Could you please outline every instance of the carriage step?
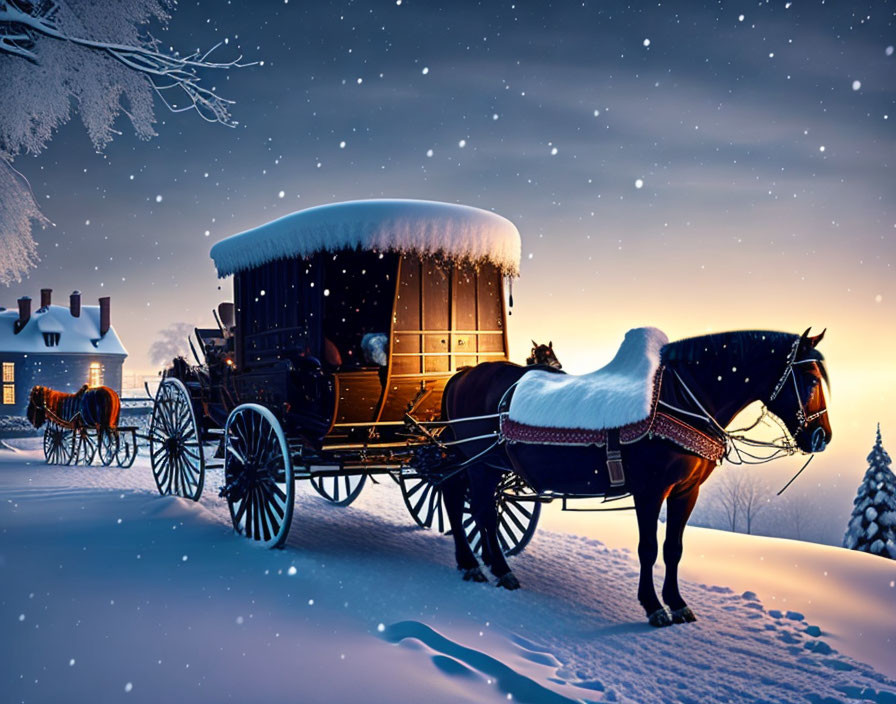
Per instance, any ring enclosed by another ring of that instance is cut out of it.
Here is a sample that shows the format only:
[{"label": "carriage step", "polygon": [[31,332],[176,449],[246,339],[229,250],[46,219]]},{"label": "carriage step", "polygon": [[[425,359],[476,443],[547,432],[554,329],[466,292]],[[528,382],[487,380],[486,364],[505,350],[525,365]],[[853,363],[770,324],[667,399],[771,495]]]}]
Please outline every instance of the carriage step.
[{"label": "carriage step", "polygon": [[210,435],[223,435],[224,433],[224,429],[222,428],[212,428],[214,429],[209,429],[205,432]]},{"label": "carriage step", "polygon": [[219,463],[217,464],[206,464],[205,467],[207,469],[219,469],[224,467],[224,463]]}]

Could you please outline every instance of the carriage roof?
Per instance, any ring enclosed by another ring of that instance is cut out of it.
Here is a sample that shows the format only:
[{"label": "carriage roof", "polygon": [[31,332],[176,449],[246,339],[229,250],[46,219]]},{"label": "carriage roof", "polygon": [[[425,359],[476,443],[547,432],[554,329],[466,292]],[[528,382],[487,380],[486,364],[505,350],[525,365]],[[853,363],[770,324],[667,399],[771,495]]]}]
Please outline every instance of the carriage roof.
[{"label": "carriage roof", "polygon": [[210,250],[220,278],[280,259],[310,256],[318,252],[348,249],[413,252],[475,262],[484,260],[493,263],[505,274],[518,275],[521,248],[519,232],[510,221],[494,213],[468,206],[421,200],[360,200],[319,206],[299,211],[220,241]]}]

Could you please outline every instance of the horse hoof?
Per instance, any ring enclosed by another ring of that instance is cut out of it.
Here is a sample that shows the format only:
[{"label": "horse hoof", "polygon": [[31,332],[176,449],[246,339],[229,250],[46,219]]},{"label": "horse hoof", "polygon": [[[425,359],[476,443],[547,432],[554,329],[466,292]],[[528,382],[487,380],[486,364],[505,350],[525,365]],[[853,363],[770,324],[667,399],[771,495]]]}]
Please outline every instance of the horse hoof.
[{"label": "horse hoof", "polygon": [[658,627],[664,627],[672,625],[673,622],[668,611],[664,608],[661,608],[649,615],[648,619],[651,626]]},{"label": "horse hoof", "polygon": [[512,572],[508,572],[508,573],[498,578],[496,584],[497,587],[502,587],[509,590],[515,590],[520,588],[521,584]]},{"label": "horse hoof", "polygon": [[478,566],[476,567],[462,570],[463,574],[462,576],[464,581],[483,582],[488,582],[487,578]]},{"label": "horse hoof", "polygon": [[676,624],[695,622],[697,619],[690,607],[686,606],[685,607],[678,609],[672,611],[672,621]]}]

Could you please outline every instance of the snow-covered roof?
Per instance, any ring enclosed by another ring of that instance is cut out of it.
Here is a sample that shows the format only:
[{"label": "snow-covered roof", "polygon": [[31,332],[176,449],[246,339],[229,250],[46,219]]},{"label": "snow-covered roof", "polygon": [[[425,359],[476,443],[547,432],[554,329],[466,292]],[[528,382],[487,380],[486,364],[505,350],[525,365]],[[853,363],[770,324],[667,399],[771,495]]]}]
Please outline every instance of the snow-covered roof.
[{"label": "snow-covered roof", "polygon": [[518,230],[509,220],[494,213],[469,206],[418,200],[364,200],[322,205],[290,214],[256,228],[234,235],[213,245],[211,253],[220,278],[279,259],[309,256],[317,252],[359,248],[364,250],[395,251],[414,251],[425,254],[439,254],[472,261],[489,260],[507,274],[517,275],[519,268],[521,244]]},{"label": "snow-covered roof", "polygon": [[[57,354],[98,354],[127,356],[126,352],[113,327],[104,335],[100,336],[100,306],[81,306],[79,318],[72,316],[68,306],[51,305],[33,312],[29,320],[19,333],[15,335],[15,325],[19,315],[16,309],[0,310],[0,354],[7,352],[30,354],[42,353]],[[49,333],[59,333],[58,343],[48,346],[44,336]]]}]

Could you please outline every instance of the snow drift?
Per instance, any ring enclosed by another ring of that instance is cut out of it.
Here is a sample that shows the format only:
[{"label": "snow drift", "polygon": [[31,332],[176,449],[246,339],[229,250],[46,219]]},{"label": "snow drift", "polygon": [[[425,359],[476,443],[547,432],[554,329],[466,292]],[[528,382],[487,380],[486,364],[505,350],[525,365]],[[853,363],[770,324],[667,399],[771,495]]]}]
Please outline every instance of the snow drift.
[{"label": "snow drift", "polygon": [[[156,495],[145,456],[131,470],[45,466],[38,452],[0,453],[0,683],[6,700],[34,702],[286,701],[317,702],[663,702],[895,702],[896,681],[842,652],[867,639],[893,676],[892,639],[893,562],[843,549],[691,529],[681,588],[701,620],[660,630],[649,628],[635,599],[638,563],[631,551],[611,544],[635,536],[634,517],[576,516],[588,530],[540,530],[526,552],[512,560],[524,588],[516,593],[459,580],[448,538],[414,528],[392,483],[369,486],[353,506],[338,509],[300,487],[292,530],[284,551],[260,550],[232,533],[225,504],[215,496],[221,473],[210,474],[200,503]],[[847,608],[859,608],[878,621],[878,630],[835,618]],[[718,576],[757,587],[732,590]],[[823,564],[831,576],[810,576]],[[548,525],[564,517],[548,512]]]}]

